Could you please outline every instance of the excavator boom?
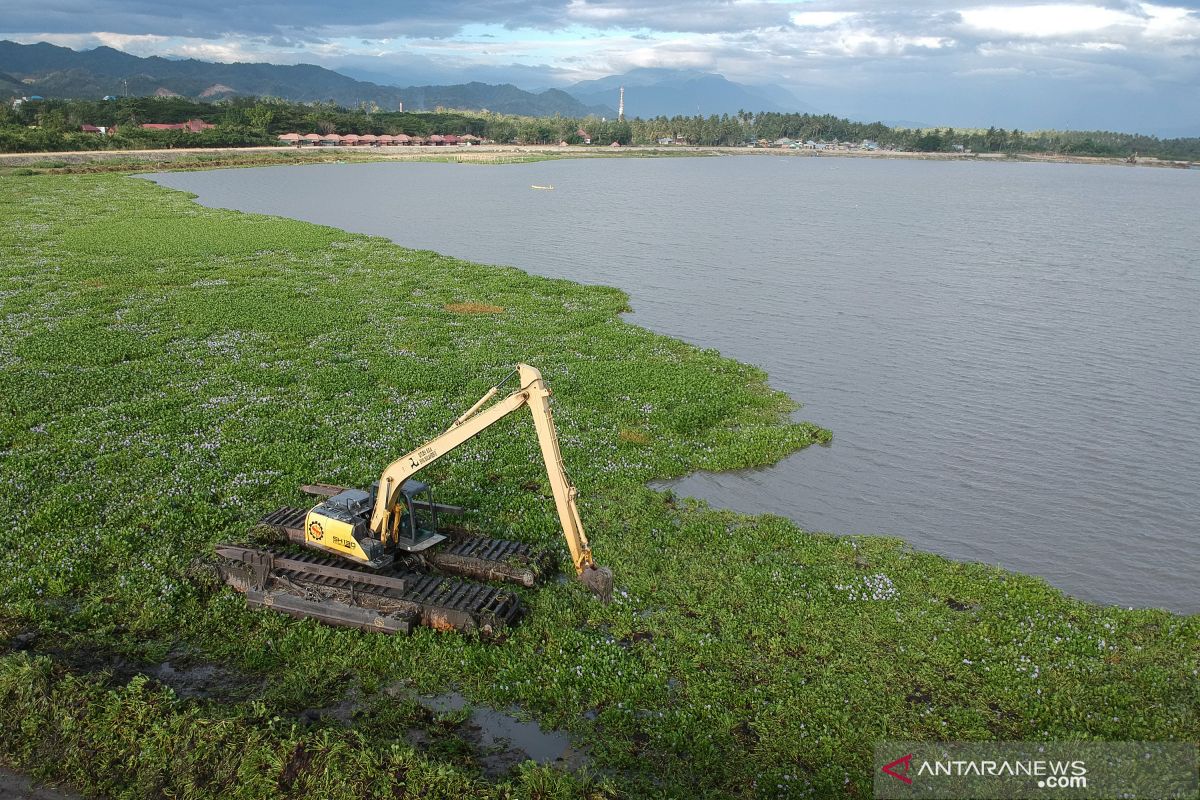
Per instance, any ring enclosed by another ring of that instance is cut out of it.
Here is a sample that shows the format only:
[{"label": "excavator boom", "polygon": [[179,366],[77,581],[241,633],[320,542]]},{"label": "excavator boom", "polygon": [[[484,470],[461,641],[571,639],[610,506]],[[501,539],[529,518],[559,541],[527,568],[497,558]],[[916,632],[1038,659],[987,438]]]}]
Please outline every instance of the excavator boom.
[{"label": "excavator boom", "polygon": [[611,572],[596,565],[577,509],[577,491],[566,473],[550,405],[550,392],[539,370],[527,364],[518,364],[514,372],[518,378],[519,388],[490,406],[486,404],[500,394],[500,388],[512,375],[492,388],[442,434],[392,462],[380,476],[370,524],[371,532],[385,543],[395,542],[398,516],[402,508],[399,499],[401,488],[415,473],[433,463],[510,414],[524,407],[531,411],[543,459],[559,518],[577,576],[596,594],[604,599],[611,596],[612,581]]}]

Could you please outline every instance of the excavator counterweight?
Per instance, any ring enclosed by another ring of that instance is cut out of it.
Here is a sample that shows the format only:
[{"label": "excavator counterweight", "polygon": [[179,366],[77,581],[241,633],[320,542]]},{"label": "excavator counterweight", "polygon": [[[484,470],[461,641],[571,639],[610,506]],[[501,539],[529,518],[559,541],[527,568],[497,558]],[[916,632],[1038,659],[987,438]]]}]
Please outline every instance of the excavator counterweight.
[{"label": "excavator counterweight", "polygon": [[[323,499],[312,508],[280,508],[259,521],[294,544],[323,555],[218,545],[219,569],[226,582],[246,595],[248,603],[330,623],[389,633],[408,632],[415,625],[497,635],[520,616],[518,596],[475,581],[503,581],[533,588],[551,570],[557,558],[523,543],[480,536],[443,519],[463,514],[463,509],[434,502],[432,488],[412,476],[522,407],[530,410],[560,523],[577,577],[595,595],[606,603],[612,596],[613,572],[595,563],[578,511],[576,490],[565,470],[549,401],[550,392],[537,368],[522,364],[489,391],[438,436],[391,463],[368,491],[327,484],[306,484],[301,491]],[[495,403],[503,385],[515,375],[520,387]]]}]

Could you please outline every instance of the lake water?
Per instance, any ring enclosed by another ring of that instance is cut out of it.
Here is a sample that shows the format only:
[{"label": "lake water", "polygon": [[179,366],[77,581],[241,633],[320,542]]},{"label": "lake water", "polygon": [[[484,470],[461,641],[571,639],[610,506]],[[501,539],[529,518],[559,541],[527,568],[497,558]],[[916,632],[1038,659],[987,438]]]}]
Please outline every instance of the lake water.
[{"label": "lake water", "polygon": [[833,446],[809,448],[770,468],[742,473],[692,476],[676,484],[677,491],[742,511],[783,513],[810,530],[898,535],[916,547],[1040,575],[1078,597],[1105,603],[1200,612],[1200,172],[1097,166],[746,156],[721,158],[571,161],[502,166],[402,163],[323,165],[162,174],[159,183],[196,193],[205,205],[282,215],[391,238],[400,244],[626,290],[632,297],[631,321],[766,368],[772,385],[806,404],[798,415],[833,429]]}]

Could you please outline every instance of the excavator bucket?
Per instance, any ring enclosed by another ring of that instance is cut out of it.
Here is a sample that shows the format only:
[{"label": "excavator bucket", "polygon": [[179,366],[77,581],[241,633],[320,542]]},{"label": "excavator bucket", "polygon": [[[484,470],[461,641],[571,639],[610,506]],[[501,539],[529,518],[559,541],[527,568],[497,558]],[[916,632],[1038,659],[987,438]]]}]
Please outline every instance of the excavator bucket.
[{"label": "excavator bucket", "polygon": [[613,574],[610,568],[594,566],[589,566],[577,577],[601,601],[607,603],[611,601],[613,590]]}]

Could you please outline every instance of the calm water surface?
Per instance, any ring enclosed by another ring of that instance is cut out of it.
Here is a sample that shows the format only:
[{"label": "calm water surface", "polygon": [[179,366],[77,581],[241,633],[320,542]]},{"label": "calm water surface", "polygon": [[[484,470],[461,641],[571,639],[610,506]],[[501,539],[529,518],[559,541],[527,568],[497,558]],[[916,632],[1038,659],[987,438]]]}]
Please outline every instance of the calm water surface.
[{"label": "calm water surface", "polygon": [[[194,192],[205,205],[283,215],[391,238],[399,243],[541,274],[621,287],[631,295],[636,323],[766,368],[774,386],[806,404],[798,415],[833,429],[834,445],[807,449],[770,468],[745,473],[692,476],[676,484],[678,491],[743,511],[784,513],[810,530],[899,535],[919,548],[1044,576],[1073,595],[1100,602],[1200,612],[1200,172],[1067,165],[912,162],[859,159],[731,157],[704,159],[565,161],[505,166],[381,163],[174,173],[154,176],[162,184]],[[553,184],[555,191],[530,191],[530,184]]]}]

